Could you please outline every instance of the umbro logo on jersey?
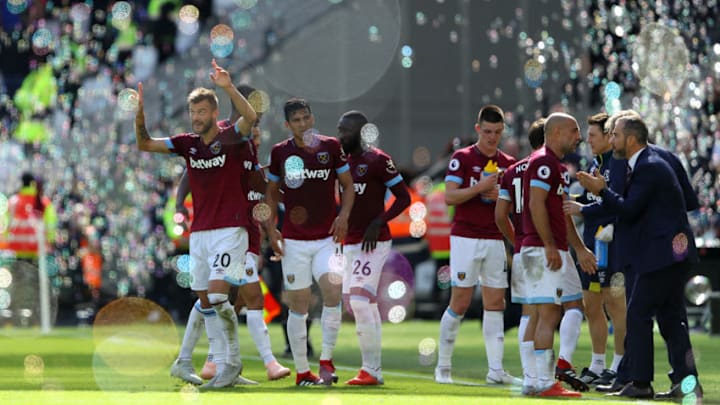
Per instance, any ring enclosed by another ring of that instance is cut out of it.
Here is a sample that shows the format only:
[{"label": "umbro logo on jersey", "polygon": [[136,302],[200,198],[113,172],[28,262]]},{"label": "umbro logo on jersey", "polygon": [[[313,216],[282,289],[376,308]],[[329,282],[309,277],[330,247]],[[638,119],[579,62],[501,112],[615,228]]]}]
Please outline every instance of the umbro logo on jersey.
[{"label": "umbro logo on jersey", "polygon": [[227,156],[223,154],[217,157],[210,159],[193,159],[191,156],[189,159],[191,168],[196,169],[208,169],[216,167],[223,167]]},{"label": "umbro logo on jersey", "polygon": [[195,147],[191,147],[189,150],[189,154],[194,155],[197,153],[197,149]]}]

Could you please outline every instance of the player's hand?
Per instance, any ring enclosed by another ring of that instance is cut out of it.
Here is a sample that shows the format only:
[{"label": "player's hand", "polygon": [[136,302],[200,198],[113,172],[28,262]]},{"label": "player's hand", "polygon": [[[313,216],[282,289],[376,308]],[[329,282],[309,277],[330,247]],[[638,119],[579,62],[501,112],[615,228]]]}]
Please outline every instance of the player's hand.
[{"label": "player's hand", "polygon": [[138,102],[136,114],[136,124],[144,125],[145,123],[144,111],[143,88],[142,82],[139,82],[137,91],[138,95]]},{"label": "player's hand", "polygon": [[585,273],[590,274],[595,274],[597,270],[597,261],[595,256],[590,250],[585,247],[584,249],[576,251],[577,258],[581,268]]},{"label": "player's hand", "polygon": [[346,237],[348,226],[348,219],[340,216],[337,216],[334,221],[328,233],[333,235],[333,241],[336,243],[342,243]]},{"label": "player's hand", "polygon": [[[477,191],[482,194],[488,193],[493,191],[498,183],[499,175],[498,173],[494,173],[486,176],[482,176],[481,180],[475,185]],[[497,190],[496,193],[497,195]]]},{"label": "player's hand", "polygon": [[214,84],[222,88],[226,88],[232,86],[232,82],[229,73],[225,69],[216,64],[215,58],[211,62],[215,73],[210,73],[210,77]]},{"label": "player's hand", "polygon": [[373,251],[376,247],[382,223],[382,220],[378,219],[374,219],[368,226],[364,234],[362,243],[361,247],[362,251],[369,253]]},{"label": "player's hand", "polygon": [[563,211],[566,215],[577,216],[582,216],[582,212],[581,210],[583,206],[584,205],[580,203],[575,201],[569,200],[565,200],[563,203]]},{"label": "player's hand", "polygon": [[555,271],[560,270],[562,266],[562,259],[560,253],[558,249],[554,247],[545,247],[545,251],[546,263],[547,266],[550,270]]},{"label": "player's hand", "polygon": [[578,180],[583,187],[587,190],[596,195],[599,195],[602,190],[606,187],[606,182],[604,177],[596,174],[591,174],[581,171],[576,174]]},{"label": "player's hand", "polygon": [[497,200],[499,196],[499,189],[498,187],[494,187],[489,191],[481,193],[481,197],[484,199],[491,201],[497,201]]},{"label": "player's hand", "polygon": [[280,259],[284,255],[283,246],[283,237],[281,233],[278,229],[274,228],[273,230],[269,232],[268,236],[271,247],[274,253],[276,258]]}]

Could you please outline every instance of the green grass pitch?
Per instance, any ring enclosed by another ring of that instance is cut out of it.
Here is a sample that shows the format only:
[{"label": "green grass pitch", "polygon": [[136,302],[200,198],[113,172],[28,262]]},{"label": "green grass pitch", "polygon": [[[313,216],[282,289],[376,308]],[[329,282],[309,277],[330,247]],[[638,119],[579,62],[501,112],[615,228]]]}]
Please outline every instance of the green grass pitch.
[{"label": "green grass pitch", "polygon": [[[360,365],[360,356],[353,323],[343,322],[335,355],[341,384],[330,387],[294,387],[294,377],[272,382],[266,380],[264,369],[245,327],[241,325],[239,334],[244,361],[244,376],[261,382],[259,386],[243,386],[210,392],[199,392],[167,376],[169,367],[176,353],[183,326],[168,325],[157,331],[123,329],[123,333],[108,337],[90,328],[56,328],[49,335],[41,336],[36,329],[0,329],[0,404],[171,404],[176,405],[232,403],[261,404],[319,404],[324,405],[367,404],[551,404],[572,401],[527,398],[521,397],[516,389],[489,387],[483,383],[487,367],[480,323],[476,320],[466,320],[461,327],[453,359],[453,378],[466,384],[438,385],[432,379],[436,352],[431,356],[433,364],[424,364],[419,353],[420,342],[427,338],[437,340],[439,323],[435,321],[408,321],[398,324],[385,323],[383,331],[383,368],[386,385],[378,387],[346,387],[343,382],[353,377]],[[720,338],[694,333],[691,337],[705,394],[704,403],[720,403]],[[661,337],[655,334],[655,390],[664,390],[668,387],[666,354]],[[513,375],[521,375],[515,328],[506,333],[504,365]],[[578,369],[588,365],[590,357],[590,342],[585,324],[573,362]],[[274,351],[280,354],[285,347],[280,325],[272,324],[270,330]],[[198,369],[202,366],[208,342],[202,337],[193,361]],[[320,350],[320,328],[316,321],[311,330],[311,338],[316,350]],[[588,393],[580,400],[607,401],[601,394]],[[280,359],[285,365],[292,366],[292,360]],[[432,350],[432,343],[422,349]],[[315,371],[318,364],[311,362]]]}]

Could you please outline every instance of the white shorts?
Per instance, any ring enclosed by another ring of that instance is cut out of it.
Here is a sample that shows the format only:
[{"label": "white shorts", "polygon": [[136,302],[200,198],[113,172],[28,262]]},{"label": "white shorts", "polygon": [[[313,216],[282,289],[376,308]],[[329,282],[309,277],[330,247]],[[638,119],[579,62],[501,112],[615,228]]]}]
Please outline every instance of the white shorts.
[{"label": "white shorts", "polygon": [[573,258],[568,251],[560,251],[562,262],[561,268],[554,272],[547,267],[544,247],[522,247],[520,254],[525,272],[527,303],[532,304],[543,304],[547,303],[559,305],[565,303],[582,299],[582,289],[579,277]]},{"label": "white shorts", "polygon": [[342,278],[343,264],[331,262],[335,257],[336,244],[333,241],[331,236],[327,238],[316,240],[300,240],[284,239],[284,255],[281,262],[282,267],[285,290],[297,290],[307,288],[312,285],[313,278],[317,281],[325,274],[332,271],[338,275],[340,281]]},{"label": "white shorts", "polygon": [[500,240],[468,238],[450,235],[450,252],[451,285],[455,287],[473,287],[479,283],[485,287],[496,288],[508,288],[506,264],[507,257],[504,242]]},{"label": "white shorts", "polygon": [[238,286],[259,282],[259,276],[258,265],[259,259],[257,254],[252,253],[248,251],[245,257],[244,273],[244,277],[239,280]]},{"label": "white shorts", "polygon": [[191,289],[195,291],[207,291],[210,280],[223,280],[233,284],[238,285],[245,275],[244,269],[245,257],[248,246],[248,235],[244,227],[234,227],[192,232],[189,239],[190,261],[190,268],[192,277]]},{"label": "white shorts", "polygon": [[383,267],[391,250],[391,241],[382,241],[377,243],[376,247],[370,254],[361,250],[362,243],[347,245],[344,246],[345,264],[343,284],[343,294],[362,295],[368,297],[371,301],[375,301]]},{"label": "white shorts", "polygon": [[520,253],[513,254],[511,274],[511,302],[519,304],[527,304],[528,289],[524,266],[522,261],[522,257]]}]

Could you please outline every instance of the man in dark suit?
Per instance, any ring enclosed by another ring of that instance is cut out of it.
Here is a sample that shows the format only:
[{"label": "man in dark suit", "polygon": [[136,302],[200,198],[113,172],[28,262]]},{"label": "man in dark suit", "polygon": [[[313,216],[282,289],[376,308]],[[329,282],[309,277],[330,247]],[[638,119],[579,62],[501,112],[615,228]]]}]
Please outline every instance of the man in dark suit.
[{"label": "man in dark suit", "polygon": [[618,118],[612,133],[615,155],[628,159],[628,178],[624,193],[621,195],[607,187],[604,177],[581,172],[577,177],[586,189],[603,198],[603,203],[618,214],[618,224],[615,234],[622,268],[632,281],[628,288],[629,293],[626,348],[631,357],[627,364],[627,383],[616,395],[637,398],[654,398],[654,393],[651,384],[654,375],[653,358],[653,316],[657,319],[663,337],[667,343],[669,360],[673,369],[671,376],[674,384],[670,392],[659,395],[663,398],[681,396],[680,382],[689,377],[695,396],[702,397],[702,390],[697,381],[697,374],[687,327],[687,316],[684,303],[683,288],[685,276],[692,262],[698,260],[692,232],[687,219],[685,198],[677,177],[670,165],[658,151],[647,146],[648,128],[639,116],[628,115]]}]

